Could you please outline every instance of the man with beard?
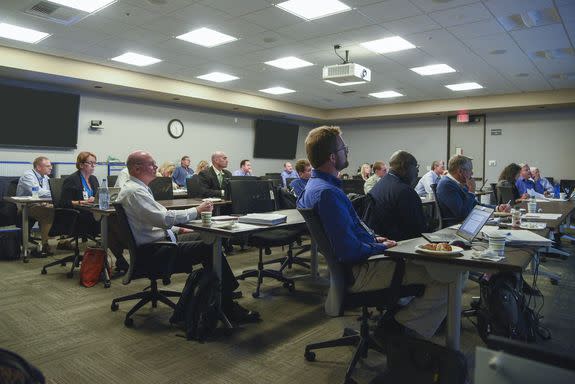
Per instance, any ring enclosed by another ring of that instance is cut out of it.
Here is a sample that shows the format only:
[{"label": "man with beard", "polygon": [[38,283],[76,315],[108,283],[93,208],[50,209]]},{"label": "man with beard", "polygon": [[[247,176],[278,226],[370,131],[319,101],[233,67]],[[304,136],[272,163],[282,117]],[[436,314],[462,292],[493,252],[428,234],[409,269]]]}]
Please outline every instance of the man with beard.
[{"label": "man with beard", "polygon": [[373,203],[366,221],[369,227],[379,234],[394,239],[398,241],[418,237],[426,230],[426,223],[421,200],[413,186],[417,179],[419,165],[414,156],[407,152],[401,150],[394,153],[389,160],[390,169],[386,177],[379,181],[369,193],[373,199]]},{"label": "man with beard", "polygon": [[[341,181],[337,178],[338,172],[348,166],[348,148],[342,140],[340,127],[321,126],[310,131],[305,142],[307,156],[313,168],[312,176],[297,202],[298,208],[311,208],[318,214],[327,236],[334,249],[335,256],[339,262],[349,269],[354,281],[351,292],[376,290],[389,287],[396,265],[387,259],[367,260],[370,256],[383,253],[387,248],[395,246],[395,241],[374,235],[361,221],[354,210],[350,201],[341,189]],[[447,301],[447,285],[431,278],[425,267],[407,262],[402,284],[426,284],[424,295],[415,298],[395,315],[395,320],[405,327],[428,339],[433,335],[446,315]]]}]

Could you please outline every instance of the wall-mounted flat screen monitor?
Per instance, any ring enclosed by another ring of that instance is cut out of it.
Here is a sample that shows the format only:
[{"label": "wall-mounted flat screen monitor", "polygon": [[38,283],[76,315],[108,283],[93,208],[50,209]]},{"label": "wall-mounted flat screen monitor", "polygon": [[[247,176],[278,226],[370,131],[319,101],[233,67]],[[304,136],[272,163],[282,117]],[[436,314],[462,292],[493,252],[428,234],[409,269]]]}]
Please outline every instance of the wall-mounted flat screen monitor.
[{"label": "wall-mounted flat screen monitor", "polygon": [[254,158],[281,159],[294,159],[296,154],[299,126],[293,123],[283,121],[265,120],[259,119],[255,121],[255,135]]},{"label": "wall-mounted flat screen monitor", "polygon": [[79,95],[17,87],[0,84],[0,129],[2,133],[0,137],[0,147],[30,147],[72,149],[77,148],[79,104],[80,100]]}]

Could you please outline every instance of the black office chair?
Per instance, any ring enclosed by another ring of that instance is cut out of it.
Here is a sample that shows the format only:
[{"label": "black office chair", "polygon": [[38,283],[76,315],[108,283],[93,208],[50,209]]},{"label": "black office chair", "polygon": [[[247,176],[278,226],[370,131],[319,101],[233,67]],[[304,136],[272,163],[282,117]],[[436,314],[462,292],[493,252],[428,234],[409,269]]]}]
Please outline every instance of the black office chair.
[{"label": "black office chair", "polygon": [[19,222],[19,218],[17,206],[11,202],[3,201],[3,196],[15,196],[17,184],[20,177],[0,177],[0,226],[6,226],[17,225]]},{"label": "black office chair", "polygon": [[511,201],[511,206],[515,205],[515,197],[513,191],[513,187],[511,186],[496,186],[497,194],[497,204],[505,204]]},{"label": "black office chair", "polygon": [[355,193],[353,194],[363,195],[365,194],[364,190],[364,186],[365,182],[361,177],[358,179],[353,179],[341,180],[342,185],[342,189],[346,194]]},{"label": "black office chair", "polygon": [[118,178],[118,175],[109,175],[107,181],[108,187],[114,187],[116,182]]},{"label": "black office chair", "polygon": [[151,301],[153,309],[157,307],[158,300],[175,310],[175,304],[168,297],[179,297],[181,292],[162,290],[158,289],[157,280],[161,278],[165,286],[169,284],[171,273],[170,268],[177,255],[177,244],[167,241],[161,241],[137,246],[125,211],[120,203],[113,204],[118,218],[119,226],[124,237],[127,241],[130,261],[129,262],[129,269],[123,280],[123,284],[128,285],[133,279],[146,278],[150,279],[150,286],[138,293],[116,298],[112,300],[111,311],[117,311],[119,307],[118,303],[131,300],[139,300],[129,311],[126,315],[124,322],[124,326],[131,327],[133,324],[132,315],[146,304]]},{"label": "black office chair", "polygon": [[201,198],[202,196],[202,188],[200,182],[198,174],[194,174],[191,178],[187,178],[186,180],[187,192],[187,196],[190,198]]},{"label": "black office chair", "polygon": [[350,291],[353,281],[351,274],[350,265],[341,263],[337,260],[331,243],[327,237],[319,215],[312,209],[298,209],[304,218],[310,233],[327,262],[330,275],[330,285],[328,295],[325,304],[326,313],[331,316],[342,316],[345,310],[361,308],[362,312],[360,330],[345,329],[341,338],[306,345],[304,356],[307,361],[315,361],[316,355],[312,350],[343,346],[357,346],[347,370],[344,383],[350,382],[351,376],[356,365],[360,358],[366,358],[370,348],[385,353],[370,333],[368,321],[369,317],[368,308],[373,307],[385,312],[383,323],[394,316],[398,309],[398,302],[400,298],[414,296],[421,296],[426,288],[421,284],[401,285],[405,270],[405,259],[390,259],[377,262],[395,262],[395,270],[389,287],[373,291],[357,292]]},{"label": "black office chair", "polygon": [[561,181],[560,179],[560,186],[561,192],[565,192],[570,193],[575,189],[575,180],[562,179]]},{"label": "black office chair", "polygon": [[79,266],[80,260],[78,223],[79,211],[74,209],[66,208],[61,208],[60,201],[64,179],[50,178],[49,183],[54,209],[54,218],[49,233],[49,237],[60,236],[65,236],[72,237],[74,241],[74,253],[46,264],[42,267],[41,274],[47,274],[47,268],[57,265],[65,266],[67,262],[72,262],[71,270],[67,273],[67,278],[72,278],[75,267]]},{"label": "black office chair", "polygon": [[[254,234],[248,238],[248,245],[259,248],[259,257],[257,269],[243,271],[237,278],[241,280],[252,277],[257,277],[257,285],[255,290],[252,295],[255,298],[259,297],[261,285],[264,277],[272,278],[283,283],[284,287],[292,292],[295,288],[294,280],[283,276],[283,270],[288,266],[295,263],[293,256],[293,243],[297,242],[301,235],[301,229],[288,229],[278,228],[276,229]],[[269,212],[277,209],[273,196],[272,185],[269,181],[264,180],[256,181],[231,180],[229,185],[230,189],[232,204],[232,212],[235,214],[258,213]],[[275,247],[282,247],[288,246],[287,257],[280,260],[284,260],[279,270],[275,270],[265,269],[263,259],[264,250]]]},{"label": "black office chair", "polygon": [[259,180],[262,179],[258,176],[243,176],[233,175],[228,179],[231,180]]},{"label": "black office chair", "polygon": [[267,180],[271,182],[274,188],[281,187],[282,187],[282,182],[283,182],[280,174],[269,174],[271,175],[266,174],[266,175],[260,177],[261,180]]},{"label": "black office chair", "polygon": [[155,200],[170,200],[174,198],[173,191],[172,177],[157,177],[150,182],[148,186],[151,190]]},{"label": "black office chair", "polygon": [[430,186],[432,189],[435,202],[434,203],[435,210],[437,217],[437,228],[442,229],[458,223],[462,221],[455,218],[445,214],[441,209],[440,200],[437,194],[437,184],[431,184]]}]

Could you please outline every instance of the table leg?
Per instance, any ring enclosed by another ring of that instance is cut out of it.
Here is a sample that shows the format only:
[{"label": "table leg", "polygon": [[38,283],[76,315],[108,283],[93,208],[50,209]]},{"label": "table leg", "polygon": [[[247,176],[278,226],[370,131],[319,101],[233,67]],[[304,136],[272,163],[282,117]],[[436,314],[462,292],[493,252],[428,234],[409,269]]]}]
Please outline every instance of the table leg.
[{"label": "table leg", "polygon": [[461,320],[461,306],[462,284],[463,272],[458,272],[454,281],[450,282],[448,285],[448,303],[447,326],[446,345],[453,350],[459,350],[460,346]]},{"label": "table leg", "polygon": [[28,253],[29,243],[28,245],[29,233],[28,215],[29,205],[27,204],[22,204],[22,240],[23,258],[23,262],[26,263],[28,262]]},{"label": "table leg", "polygon": [[[217,235],[212,245],[213,247],[213,261],[212,265],[214,270],[221,281],[222,279],[222,266],[223,262],[222,243],[222,238]],[[220,291],[220,306],[219,311],[220,319],[224,324],[225,327],[231,329],[233,327],[226,315],[223,311],[221,307],[221,289]]]},{"label": "table leg", "polygon": [[107,252],[108,248],[108,215],[102,215],[101,222],[100,220],[101,228],[102,248],[103,248],[105,255],[103,275],[104,279],[104,287],[109,288],[111,284],[110,279],[109,272],[109,265]]}]

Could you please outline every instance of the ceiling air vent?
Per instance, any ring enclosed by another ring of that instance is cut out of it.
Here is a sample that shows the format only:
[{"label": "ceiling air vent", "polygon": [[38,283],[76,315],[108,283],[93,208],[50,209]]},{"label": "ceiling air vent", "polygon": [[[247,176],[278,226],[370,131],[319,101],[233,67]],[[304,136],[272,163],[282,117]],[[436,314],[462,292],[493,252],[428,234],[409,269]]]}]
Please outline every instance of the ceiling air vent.
[{"label": "ceiling air vent", "polygon": [[23,12],[30,15],[54,22],[61,24],[68,25],[74,24],[90,14],[83,11],[52,3],[45,1],[41,1],[24,10]]}]

